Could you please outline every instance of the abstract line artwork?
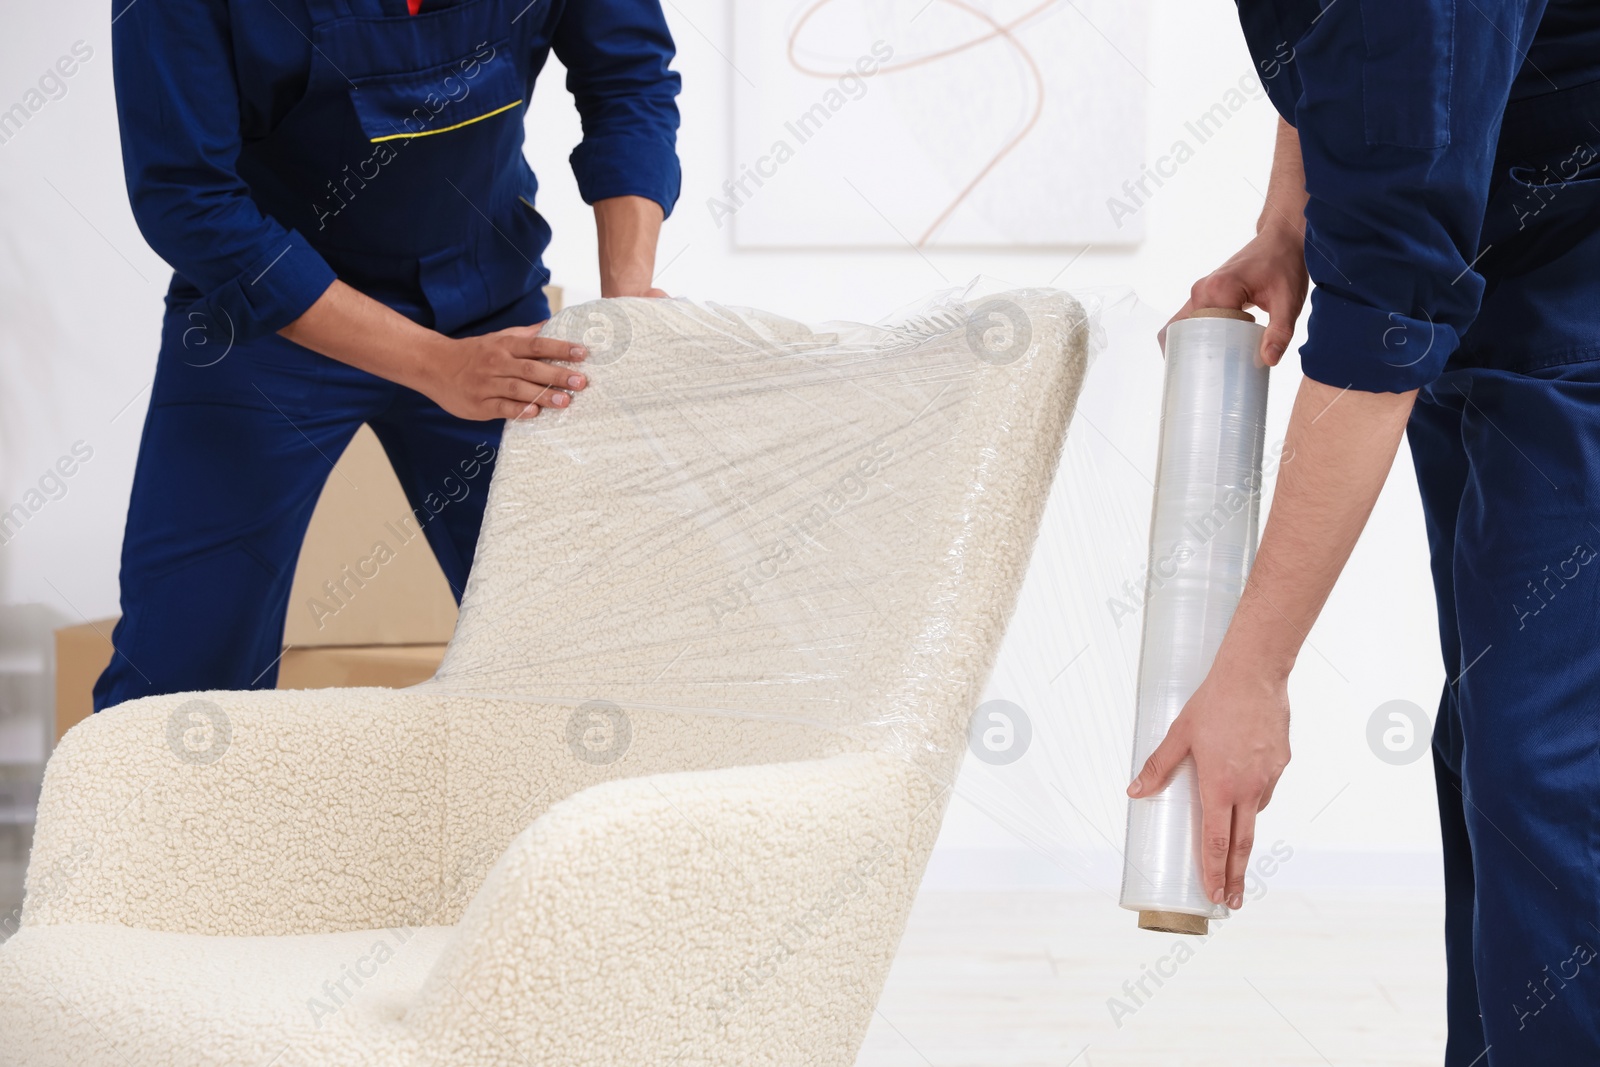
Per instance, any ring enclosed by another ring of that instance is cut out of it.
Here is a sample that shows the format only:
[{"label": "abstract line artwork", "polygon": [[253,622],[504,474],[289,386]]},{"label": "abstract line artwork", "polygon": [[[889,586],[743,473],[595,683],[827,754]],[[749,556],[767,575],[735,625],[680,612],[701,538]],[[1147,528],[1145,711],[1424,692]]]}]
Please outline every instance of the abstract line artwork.
[{"label": "abstract line artwork", "polygon": [[731,227],[736,245],[750,248],[1059,246],[1133,243],[1142,237],[1141,219],[1112,219],[1106,198],[1140,170],[1144,145],[1144,3],[1121,0],[963,0],[734,0],[735,44],[729,76],[734,81],[734,131],[729,174],[705,205],[718,227]]}]

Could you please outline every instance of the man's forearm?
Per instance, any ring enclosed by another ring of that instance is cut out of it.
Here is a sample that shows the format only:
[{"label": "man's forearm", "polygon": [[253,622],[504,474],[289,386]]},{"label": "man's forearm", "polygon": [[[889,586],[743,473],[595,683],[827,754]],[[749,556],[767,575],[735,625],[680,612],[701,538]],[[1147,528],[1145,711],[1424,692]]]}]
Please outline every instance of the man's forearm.
[{"label": "man's forearm", "polygon": [[659,234],[664,216],[661,206],[646,197],[624,196],[596,201],[593,205],[597,231],[602,297],[652,295],[655,256]]},{"label": "man's forearm", "polygon": [[337,279],[305,313],[279,331],[282,336],[315,352],[408,387],[422,389],[430,364],[438,363],[440,350],[450,344],[446,337],[415,322]]},{"label": "man's forearm", "polygon": [[1364,527],[1389,472],[1415,398],[1415,391],[1398,394],[1342,390],[1304,378],[1292,411],[1272,507],[1245,593],[1217,656],[1217,667],[1259,670],[1275,677],[1286,677]]},{"label": "man's forearm", "polygon": [[[1289,423],[1274,502],[1244,597],[1217,657],[1219,665],[1255,666],[1276,677],[1286,677],[1364,527],[1393,462],[1415,395],[1340,390],[1309,379],[1303,379]],[[1280,117],[1271,176],[1257,231],[1292,249],[1297,260],[1303,259],[1304,211],[1307,200],[1298,133]]]},{"label": "man's forearm", "polygon": [[1282,225],[1303,240],[1305,226],[1304,211],[1308,198],[1305,188],[1303,160],[1297,131],[1279,116],[1272,165],[1264,206],[1257,222],[1257,233]]}]

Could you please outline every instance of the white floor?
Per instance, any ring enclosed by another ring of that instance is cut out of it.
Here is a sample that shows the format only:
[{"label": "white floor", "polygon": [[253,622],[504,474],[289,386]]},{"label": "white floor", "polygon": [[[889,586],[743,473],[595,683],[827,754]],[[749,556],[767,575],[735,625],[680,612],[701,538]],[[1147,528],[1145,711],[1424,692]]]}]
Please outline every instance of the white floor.
[{"label": "white floor", "polygon": [[[1101,894],[1029,890],[1002,892],[925,891],[920,895],[857,1067],[1272,1067],[1372,1065],[1437,1065],[1443,1060],[1444,1030],[1443,894],[1432,890],[1274,889],[1225,922],[1205,941],[1137,930],[1134,917]],[[1147,965],[1173,975],[1135,987]],[[1125,1006],[1115,1021],[1108,1001],[1115,996]]]},{"label": "white floor", "polygon": [[[1274,888],[1201,940],[1137,930],[1134,916],[1100,893],[1032,889],[997,891],[922,891],[856,1067],[1353,1067],[1367,1065],[1434,1067],[1441,1062],[1445,1032],[1441,892],[1421,889],[1360,890]],[[0,919],[15,917],[7,897],[21,887],[0,885]],[[0,874],[20,876],[20,864],[11,863]]]}]

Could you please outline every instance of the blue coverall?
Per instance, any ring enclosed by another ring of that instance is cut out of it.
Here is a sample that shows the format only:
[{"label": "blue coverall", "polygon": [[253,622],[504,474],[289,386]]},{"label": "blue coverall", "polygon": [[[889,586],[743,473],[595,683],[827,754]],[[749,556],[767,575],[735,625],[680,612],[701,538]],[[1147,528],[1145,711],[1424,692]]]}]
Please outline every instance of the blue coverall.
[{"label": "blue coverall", "polygon": [[116,654],[94,689],[96,711],[148,693],[274,686],[291,580],[312,509],[332,466],[363,421],[372,426],[395,467],[420,526],[458,598],[471,563],[502,423],[456,419],[419,393],[309,351],[275,333],[302,314],[338,278],[421,324],[458,338],[547,319],[542,258],[551,231],[534,207],[537,182],[522,154],[525,110],[536,78],[552,48],[566,67],[584,130],[571,161],[585,201],[637,194],[671,209],[679,193],[673,44],[657,0],[425,0],[416,16],[402,0],[117,0],[113,28],[116,90],[126,179],[135,216],[150,246],[173,266],[154,386],[136,467],[121,564],[122,617],[113,635]]},{"label": "blue coverall", "polygon": [[1600,1063],[1600,4],[1582,0],[1238,0],[1245,35],[1276,108],[1298,130],[1306,174],[1306,262],[1315,286],[1302,370],[1326,385],[1372,391],[1420,390],[1408,429],[1430,544],[1446,673],[1433,744],[1447,889],[1448,1067],[1536,1067]]}]

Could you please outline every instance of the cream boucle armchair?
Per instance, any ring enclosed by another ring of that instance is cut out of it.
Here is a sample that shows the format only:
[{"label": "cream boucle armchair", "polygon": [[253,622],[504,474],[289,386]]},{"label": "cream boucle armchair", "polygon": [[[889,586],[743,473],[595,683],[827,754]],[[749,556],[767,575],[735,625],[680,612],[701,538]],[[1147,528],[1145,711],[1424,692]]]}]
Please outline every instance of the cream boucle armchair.
[{"label": "cream boucle armchair", "polygon": [[971,307],[951,297],[901,326],[817,331],[766,316],[677,301],[606,301],[567,309],[546,330],[591,344],[591,386],[570,411],[507,425],[457,633],[437,677],[417,688],[195,693],[130,701],[72,729],[48,766],[21,930],[0,949],[0,1063],[46,1067],[230,1065],[851,1065],[861,1043],[934,839],[976,702],[1022,578],[1087,357],[1083,309],[1064,293],[1019,291]]}]

